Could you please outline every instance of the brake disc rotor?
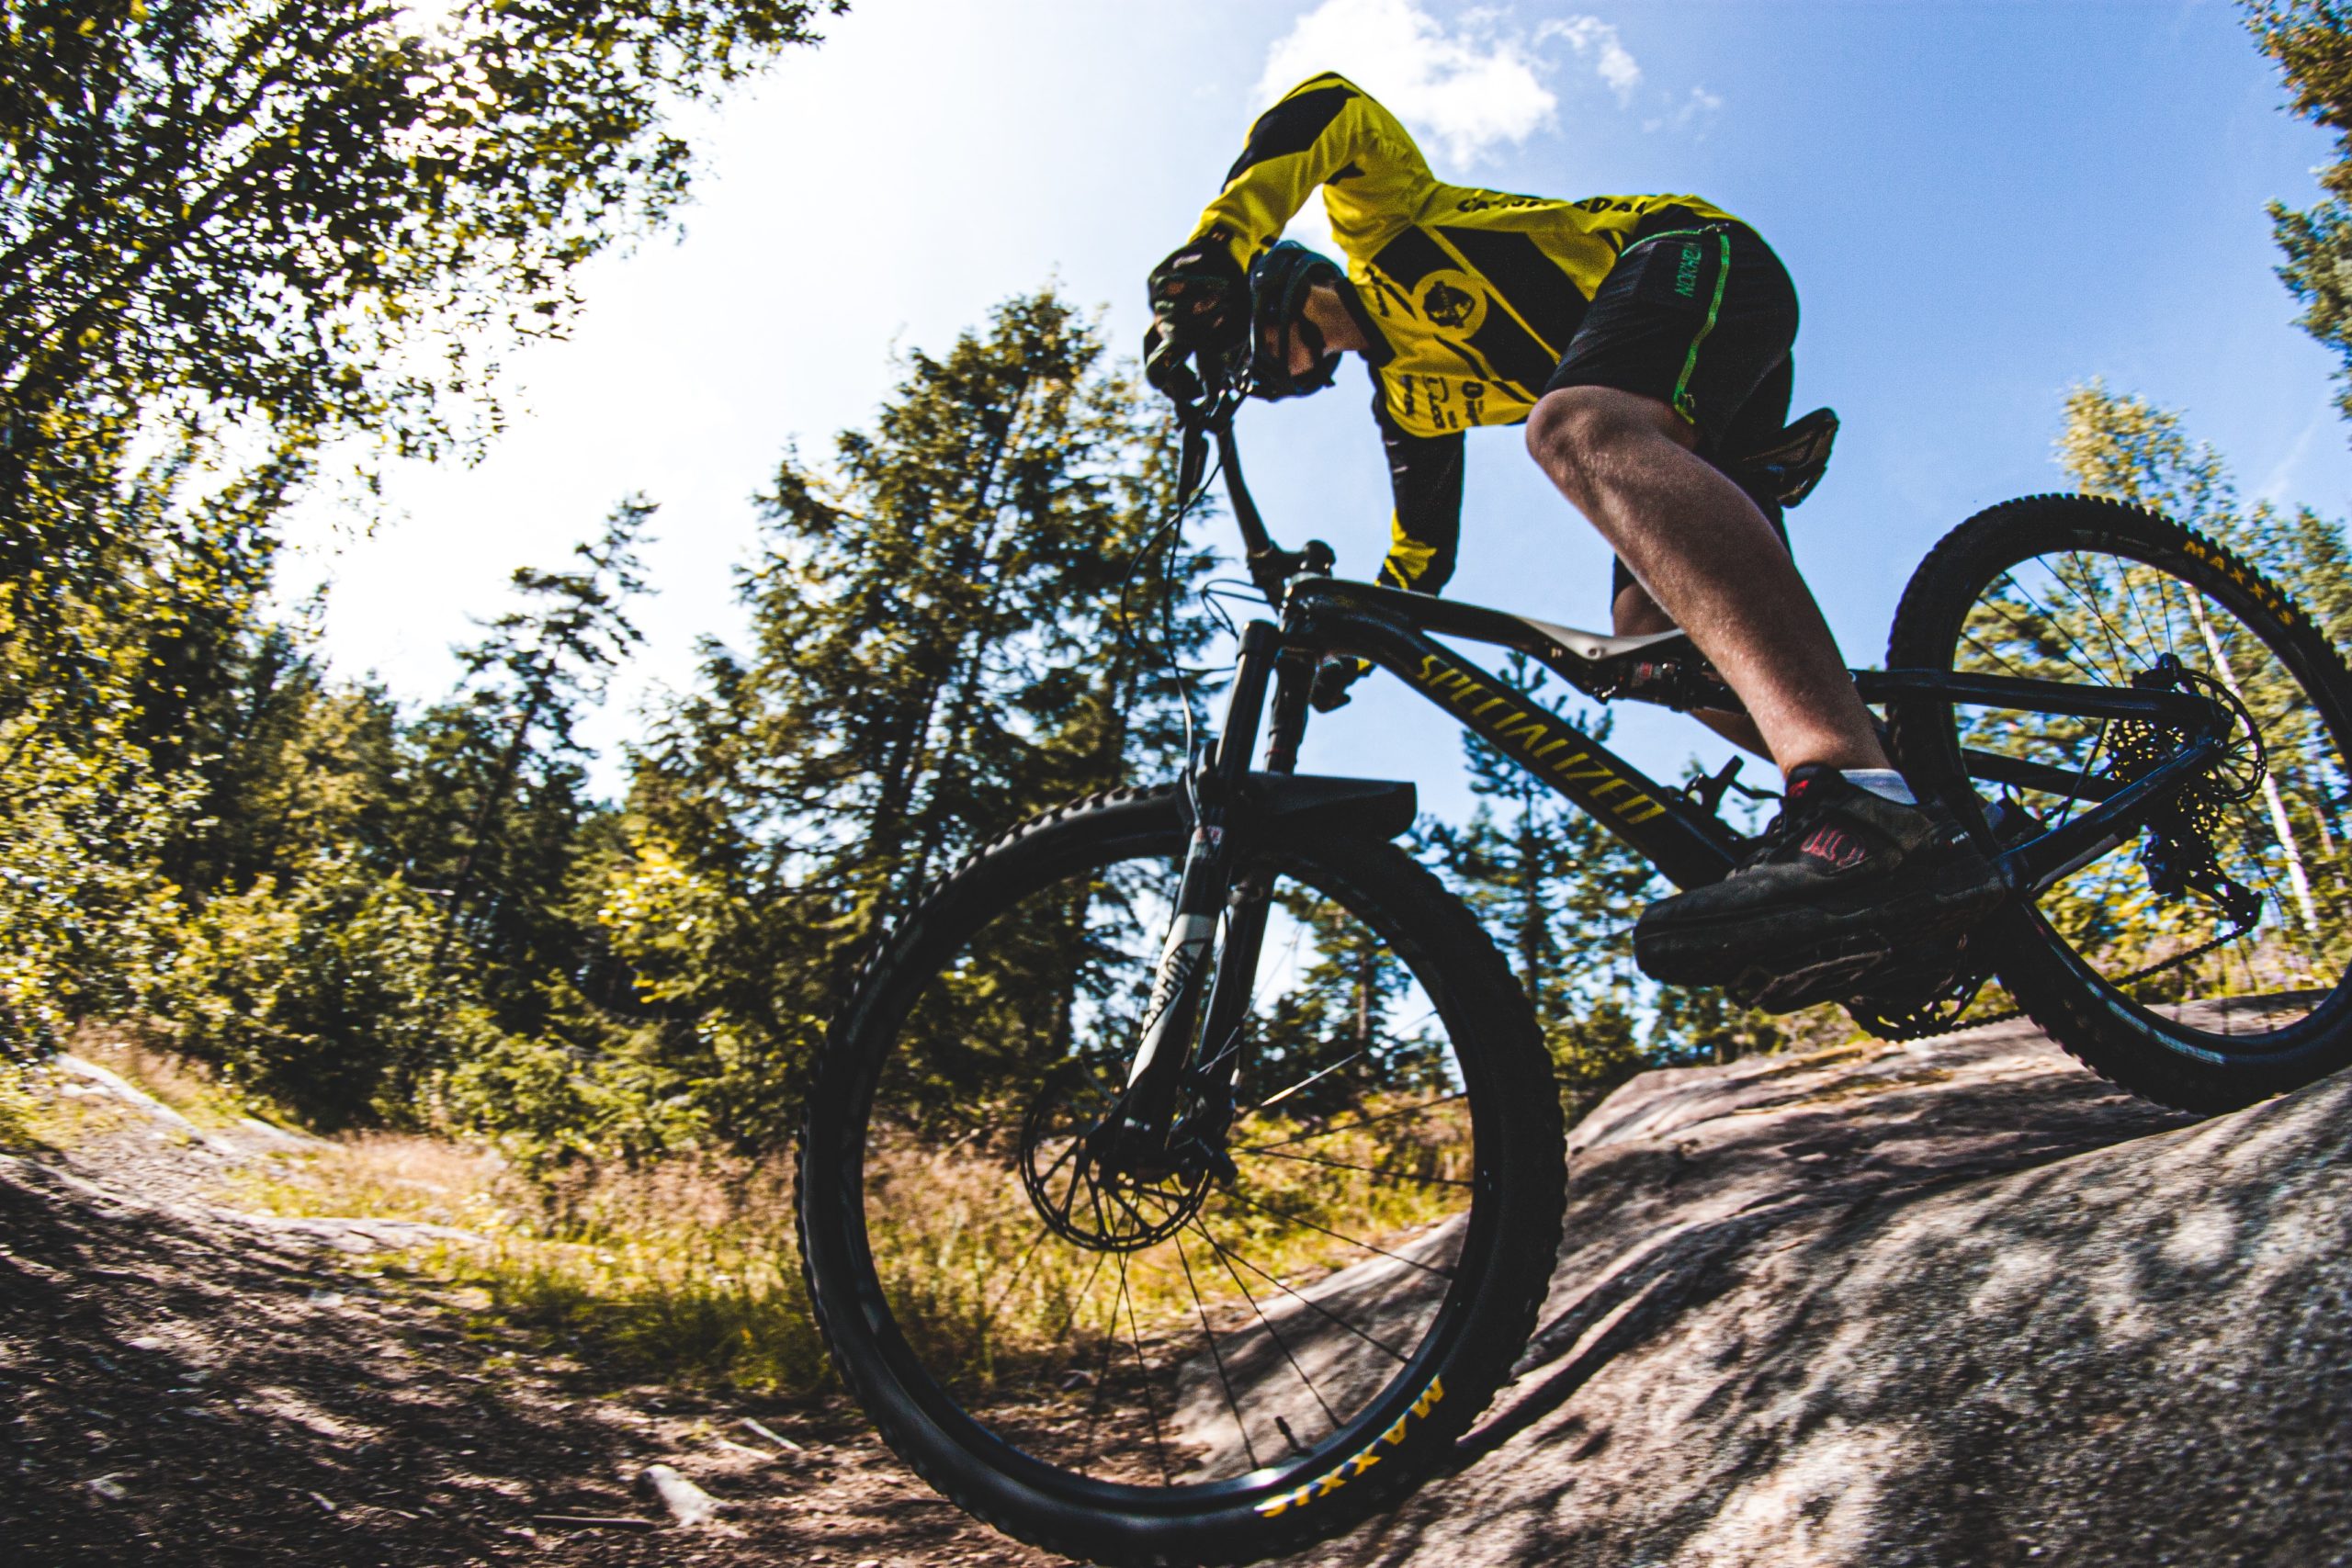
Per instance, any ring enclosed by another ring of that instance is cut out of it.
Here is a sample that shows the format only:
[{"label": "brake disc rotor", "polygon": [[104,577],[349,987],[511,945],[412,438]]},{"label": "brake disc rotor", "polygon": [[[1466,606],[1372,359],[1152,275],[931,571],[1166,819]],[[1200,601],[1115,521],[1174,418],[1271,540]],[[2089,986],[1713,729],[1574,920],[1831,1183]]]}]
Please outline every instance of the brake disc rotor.
[{"label": "brake disc rotor", "polygon": [[1193,1161],[1159,1173],[1127,1170],[1091,1144],[1102,1141],[1092,1137],[1116,1102],[1116,1096],[1086,1063],[1071,1060],[1048,1076],[1024,1116],[1019,1154],[1023,1185],[1041,1218],[1053,1232],[1075,1246],[1101,1252],[1134,1252],[1169,1237],[1189,1223],[1205,1196],[1213,1173]]}]

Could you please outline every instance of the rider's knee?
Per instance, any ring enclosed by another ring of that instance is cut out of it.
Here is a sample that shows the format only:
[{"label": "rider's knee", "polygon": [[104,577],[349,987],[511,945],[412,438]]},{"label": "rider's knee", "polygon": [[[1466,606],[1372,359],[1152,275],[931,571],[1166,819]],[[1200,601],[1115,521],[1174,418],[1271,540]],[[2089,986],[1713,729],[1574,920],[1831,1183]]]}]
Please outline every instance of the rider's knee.
[{"label": "rider's knee", "polygon": [[1531,412],[1525,429],[1529,453],[1571,499],[1581,505],[1592,491],[1599,470],[1613,448],[1655,431],[1654,400],[1609,388],[1578,386],[1546,392]]}]

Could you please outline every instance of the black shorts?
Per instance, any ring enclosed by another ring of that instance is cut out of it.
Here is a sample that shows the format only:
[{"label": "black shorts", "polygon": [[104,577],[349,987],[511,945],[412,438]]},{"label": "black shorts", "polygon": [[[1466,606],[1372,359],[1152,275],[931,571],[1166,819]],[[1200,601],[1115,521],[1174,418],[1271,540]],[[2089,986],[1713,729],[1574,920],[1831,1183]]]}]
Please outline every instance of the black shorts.
[{"label": "black shorts", "polygon": [[[1626,249],[1595,292],[1587,312],[1544,390],[1598,385],[1652,397],[1678,410],[1699,432],[1698,453],[1710,460],[1762,447],[1786,424],[1792,386],[1792,347],[1800,318],[1796,291],[1783,266],[1762,239],[1744,224],[1715,222],[1669,230],[1639,238]],[[1781,510],[1768,496],[1753,497],[1785,543]],[[1611,598],[1634,581],[1621,561],[1615,570]]]}]

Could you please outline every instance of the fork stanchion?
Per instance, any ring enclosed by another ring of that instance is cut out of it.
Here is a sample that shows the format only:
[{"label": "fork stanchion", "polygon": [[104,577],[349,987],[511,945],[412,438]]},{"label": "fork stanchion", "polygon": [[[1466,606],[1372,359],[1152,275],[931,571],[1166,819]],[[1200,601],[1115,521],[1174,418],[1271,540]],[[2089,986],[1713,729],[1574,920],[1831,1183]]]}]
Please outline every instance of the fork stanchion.
[{"label": "fork stanchion", "polygon": [[1254,750],[1272,668],[1281,648],[1281,636],[1272,623],[1253,620],[1243,629],[1233,686],[1229,694],[1225,724],[1217,739],[1212,775],[1229,791],[1249,771],[1250,754]]}]

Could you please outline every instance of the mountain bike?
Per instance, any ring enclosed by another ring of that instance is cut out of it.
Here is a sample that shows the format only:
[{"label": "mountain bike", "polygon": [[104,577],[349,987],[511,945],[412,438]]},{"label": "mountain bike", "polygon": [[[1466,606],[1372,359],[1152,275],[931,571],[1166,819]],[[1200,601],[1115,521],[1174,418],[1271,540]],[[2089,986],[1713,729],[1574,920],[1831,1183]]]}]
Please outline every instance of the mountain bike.
[{"label": "mountain bike", "polygon": [[[1529,1339],[1554,1267],[1564,1208],[1563,1127],[1544,1025],[1473,912],[1395,840],[1416,818],[1412,784],[1298,773],[1315,669],[1329,654],[1371,660],[1571,802],[1680,887],[1725,876],[1752,842],[1724,814],[1736,767],[1668,786],[1459,651],[1464,642],[1520,651],[1592,700],[1736,711],[1738,702],[1681,633],[1623,638],[1334,577],[1329,547],[1275,544],[1249,493],[1231,423],[1238,391],[1204,375],[1183,396],[1182,493],[1195,494],[1213,443],[1254,582],[1275,614],[1241,627],[1220,728],[1177,779],[1077,800],[1010,829],[925,895],[865,966],[822,1050],[802,1136],[799,1231],[807,1283],[833,1361],[888,1442],[943,1495],[1014,1536],[1089,1562],[1238,1562],[1296,1549],[1351,1526],[1443,1467]],[[2300,1085],[2352,1060],[2344,910],[2352,907],[2352,681],[2337,650],[2279,589],[2233,551],[2143,509],[2054,494],[1995,505],[1938,543],[1901,598],[1884,670],[1853,671],[1905,776],[1999,863],[2007,900],[1985,923],[1930,952],[1888,948],[1855,968],[1847,1006],[1872,1032],[1896,1038],[1953,1027],[1992,979],[2064,1047],[2116,1082],[2171,1106],[2214,1112]]]}]

